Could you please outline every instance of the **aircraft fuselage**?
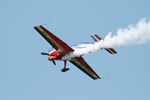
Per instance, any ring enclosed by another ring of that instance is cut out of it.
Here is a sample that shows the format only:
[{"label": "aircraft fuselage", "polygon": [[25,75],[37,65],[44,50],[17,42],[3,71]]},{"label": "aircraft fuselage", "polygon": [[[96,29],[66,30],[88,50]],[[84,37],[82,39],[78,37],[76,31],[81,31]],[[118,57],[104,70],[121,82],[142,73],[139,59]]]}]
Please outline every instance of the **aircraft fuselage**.
[{"label": "aircraft fuselage", "polygon": [[65,52],[57,50],[53,50],[49,52],[49,55],[48,60],[70,60],[71,58],[83,56],[83,55],[98,51],[99,50],[103,48],[100,46],[101,42],[100,44],[101,41],[97,42],[91,43],[84,43],[73,46],[71,47],[75,50],[71,52]]}]

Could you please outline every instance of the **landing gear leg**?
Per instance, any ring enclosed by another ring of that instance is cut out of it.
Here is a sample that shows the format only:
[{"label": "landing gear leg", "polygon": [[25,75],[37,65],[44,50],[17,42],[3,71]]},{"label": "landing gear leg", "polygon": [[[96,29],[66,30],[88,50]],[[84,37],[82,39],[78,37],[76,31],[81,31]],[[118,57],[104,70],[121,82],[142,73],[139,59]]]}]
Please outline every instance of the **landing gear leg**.
[{"label": "landing gear leg", "polygon": [[60,71],[65,72],[69,70],[69,68],[66,68],[66,66],[67,60],[64,60],[64,68]]}]

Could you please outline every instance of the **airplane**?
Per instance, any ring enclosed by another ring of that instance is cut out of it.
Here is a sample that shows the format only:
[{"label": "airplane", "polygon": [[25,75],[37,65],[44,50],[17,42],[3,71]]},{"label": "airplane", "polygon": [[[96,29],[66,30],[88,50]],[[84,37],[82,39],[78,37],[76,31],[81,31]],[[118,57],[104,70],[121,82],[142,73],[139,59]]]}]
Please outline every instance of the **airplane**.
[{"label": "airplane", "polygon": [[48,56],[48,60],[53,62],[54,65],[56,65],[55,59],[56,60],[62,60],[64,62],[64,66],[62,70],[60,71],[65,72],[69,70],[70,69],[66,67],[67,61],[71,62],[74,65],[90,77],[95,80],[97,79],[101,79],[101,77],[97,75],[95,71],[88,65],[82,56],[86,54],[95,52],[99,50],[104,49],[110,53],[111,54],[116,54],[117,52],[112,48],[105,48],[101,46],[102,42],[110,38],[112,33],[111,32],[103,39],[99,36],[96,34],[92,34],[91,36],[94,41],[93,43],[82,43],[77,45],[71,46],[70,46],[63,41],[48,30],[43,26],[41,25],[39,25],[34,27],[35,30],[40,33],[40,34],[54,49],[47,53],[43,52],[42,51],[41,55],[46,55]]}]

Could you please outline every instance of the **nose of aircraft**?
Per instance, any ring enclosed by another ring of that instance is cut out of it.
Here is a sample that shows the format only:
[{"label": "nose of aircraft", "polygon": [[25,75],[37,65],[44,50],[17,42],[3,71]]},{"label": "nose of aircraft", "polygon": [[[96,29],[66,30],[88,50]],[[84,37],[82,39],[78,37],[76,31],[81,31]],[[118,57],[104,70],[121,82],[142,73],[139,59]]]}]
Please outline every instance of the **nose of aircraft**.
[{"label": "nose of aircraft", "polygon": [[53,60],[57,59],[58,55],[59,57],[59,52],[57,51],[53,51],[49,53],[48,60]]},{"label": "nose of aircraft", "polygon": [[48,56],[48,60],[51,60],[49,61],[54,60],[57,58],[54,56]]},{"label": "nose of aircraft", "polygon": [[59,54],[59,52],[58,51],[54,51],[49,54],[51,56],[58,56]]}]

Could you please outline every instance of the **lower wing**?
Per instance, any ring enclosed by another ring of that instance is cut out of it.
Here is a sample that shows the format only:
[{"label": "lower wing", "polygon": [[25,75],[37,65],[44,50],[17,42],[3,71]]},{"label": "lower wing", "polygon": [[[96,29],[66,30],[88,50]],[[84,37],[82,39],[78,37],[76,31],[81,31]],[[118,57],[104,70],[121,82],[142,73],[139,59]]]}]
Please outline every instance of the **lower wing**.
[{"label": "lower wing", "polygon": [[73,58],[69,61],[73,64],[85,73],[90,77],[95,80],[97,79],[101,79],[100,78],[91,67],[87,64],[83,58],[84,57],[77,57]]}]

